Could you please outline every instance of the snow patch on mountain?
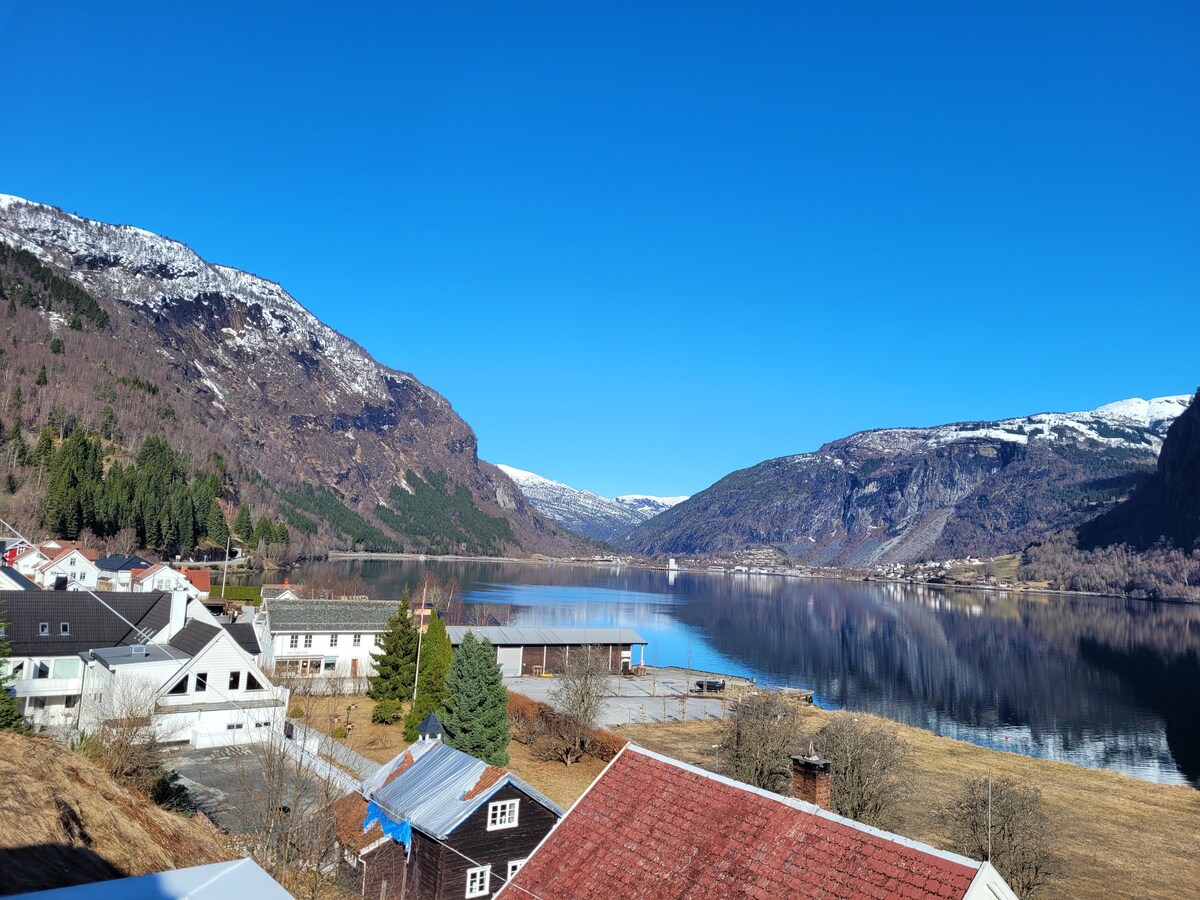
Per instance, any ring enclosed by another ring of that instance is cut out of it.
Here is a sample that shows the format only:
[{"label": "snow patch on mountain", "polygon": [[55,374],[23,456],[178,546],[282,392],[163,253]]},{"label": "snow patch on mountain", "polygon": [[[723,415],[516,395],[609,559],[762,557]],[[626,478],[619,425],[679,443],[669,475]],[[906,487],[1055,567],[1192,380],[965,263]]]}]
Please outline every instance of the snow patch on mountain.
[{"label": "snow patch on mountain", "polygon": [[640,524],[674,505],[684,501],[687,497],[663,497],[641,494],[624,495],[614,498],[606,498],[589,491],[574,488],[532,472],[505,465],[497,466],[514,481],[535,509],[542,514],[578,534],[604,541],[615,541]]}]

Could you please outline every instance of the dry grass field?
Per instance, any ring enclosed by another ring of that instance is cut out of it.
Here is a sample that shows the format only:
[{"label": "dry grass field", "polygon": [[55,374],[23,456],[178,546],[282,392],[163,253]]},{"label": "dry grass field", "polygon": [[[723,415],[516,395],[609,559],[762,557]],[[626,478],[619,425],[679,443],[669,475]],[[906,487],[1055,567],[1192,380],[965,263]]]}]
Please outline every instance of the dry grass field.
[{"label": "dry grass field", "polygon": [[[938,810],[969,778],[991,774],[1038,786],[1056,824],[1059,837],[1054,849],[1061,862],[1061,875],[1043,896],[1078,898],[1180,898],[1200,896],[1200,792],[1188,787],[1157,785],[1116,774],[987,749],[941,737],[922,730],[885,723],[901,733],[912,749],[906,768],[915,788],[912,798],[890,827],[899,833],[942,847],[947,843],[937,823]],[[711,745],[717,743],[717,723],[624,726],[617,730],[641,746],[710,769],[715,761]],[[802,709],[804,741],[835,714],[808,706]]]}]

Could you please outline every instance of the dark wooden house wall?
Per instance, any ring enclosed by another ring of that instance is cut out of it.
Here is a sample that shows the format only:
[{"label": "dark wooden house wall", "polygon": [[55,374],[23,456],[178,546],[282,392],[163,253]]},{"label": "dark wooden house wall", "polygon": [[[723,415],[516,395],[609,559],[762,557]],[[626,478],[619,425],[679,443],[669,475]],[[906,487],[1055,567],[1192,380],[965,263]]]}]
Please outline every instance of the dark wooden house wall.
[{"label": "dark wooden house wall", "polygon": [[366,857],[366,869],[364,877],[364,900],[435,900],[446,895],[442,890],[442,874],[444,847],[438,842],[414,829],[411,852],[407,854],[402,843],[390,841],[370,852]]},{"label": "dark wooden house wall", "polygon": [[[447,838],[446,843],[450,848],[443,856],[443,897],[447,900],[464,898],[466,891],[466,871],[479,865],[492,865],[490,891],[496,892],[507,878],[508,862],[526,859],[557,822],[556,815],[512,785],[507,785],[498,791]],[[518,824],[515,828],[487,831],[488,805],[493,802],[519,798]]]}]

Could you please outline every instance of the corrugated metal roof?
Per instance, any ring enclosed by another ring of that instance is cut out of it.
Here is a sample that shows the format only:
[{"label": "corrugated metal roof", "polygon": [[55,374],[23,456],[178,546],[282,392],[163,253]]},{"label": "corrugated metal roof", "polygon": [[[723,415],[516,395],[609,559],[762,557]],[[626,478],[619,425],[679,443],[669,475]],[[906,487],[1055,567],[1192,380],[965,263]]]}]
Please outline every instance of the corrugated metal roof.
[{"label": "corrugated metal roof", "polygon": [[401,604],[397,601],[276,600],[265,601],[270,630],[274,633],[283,631],[378,632],[385,630],[387,621],[396,614]]},{"label": "corrugated metal roof", "polygon": [[489,640],[493,645],[513,646],[542,645],[597,645],[620,644],[646,644],[649,643],[631,628],[599,627],[594,628],[574,627],[559,628],[551,627],[521,627],[499,626],[480,627],[470,626],[451,626],[446,629],[451,643],[457,646],[468,631],[474,632],[477,638]]},{"label": "corrugated metal roof", "polygon": [[[436,839],[443,840],[505,784],[512,784],[560,817],[564,813],[560,807],[511,772],[506,772],[477,793],[471,793],[492,766],[436,740],[414,743],[408,750],[415,756],[420,753],[414,762],[389,781],[393,765],[385,766],[364,785],[364,794],[386,812],[397,823],[407,821],[415,828]],[[403,755],[392,762],[403,762]]]}]

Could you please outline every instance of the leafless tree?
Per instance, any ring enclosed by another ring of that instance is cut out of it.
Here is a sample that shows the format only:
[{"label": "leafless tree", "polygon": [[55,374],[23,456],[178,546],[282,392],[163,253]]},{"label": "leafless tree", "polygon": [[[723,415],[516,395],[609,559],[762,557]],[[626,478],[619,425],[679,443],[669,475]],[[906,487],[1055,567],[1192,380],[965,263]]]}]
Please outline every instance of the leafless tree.
[{"label": "leafless tree", "polygon": [[788,797],[792,792],[790,757],[796,740],[797,720],[794,708],[777,692],[761,691],[741,698],[730,705],[729,714],[721,723],[718,751],[718,766],[723,775]]},{"label": "leafless tree", "polygon": [[910,752],[910,746],[892,730],[880,724],[846,713],[837,715],[818,734],[814,743],[818,753],[832,762],[831,797],[835,809],[840,814],[871,825],[883,825],[911,792],[908,782],[900,771]]},{"label": "leafless tree", "polygon": [[156,702],[156,685],[148,680],[127,680],[121,679],[108,686],[101,695],[99,706],[84,725],[86,735],[80,747],[117,780],[148,795],[163,775],[166,750],[164,744],[172,738],[153,718]]},{"label": "leafless tree", "polygon": [[595,647],[586,646],[569,653],[567,661],[549,693],[550,699],[559,715],[550,727],[552,731],[539,742],[540,755],[561,761],[568,766],[578,761],[586,754],[594,733],[603,700],[608,693],[608,679],[609,675],[607,655]]},{"label": "leafless tree", "polygon": [[1052,818],[1044,808],[1039,790],[1005,778],[993,779],[990,785],[986,776],[970,780],[941,813],[941,818],[956,851],[977,859],[988,859],[1019,896],[1032,897],[1046,887],[1057,871],[1057,860],[1053,850],[1056,835]]}]

